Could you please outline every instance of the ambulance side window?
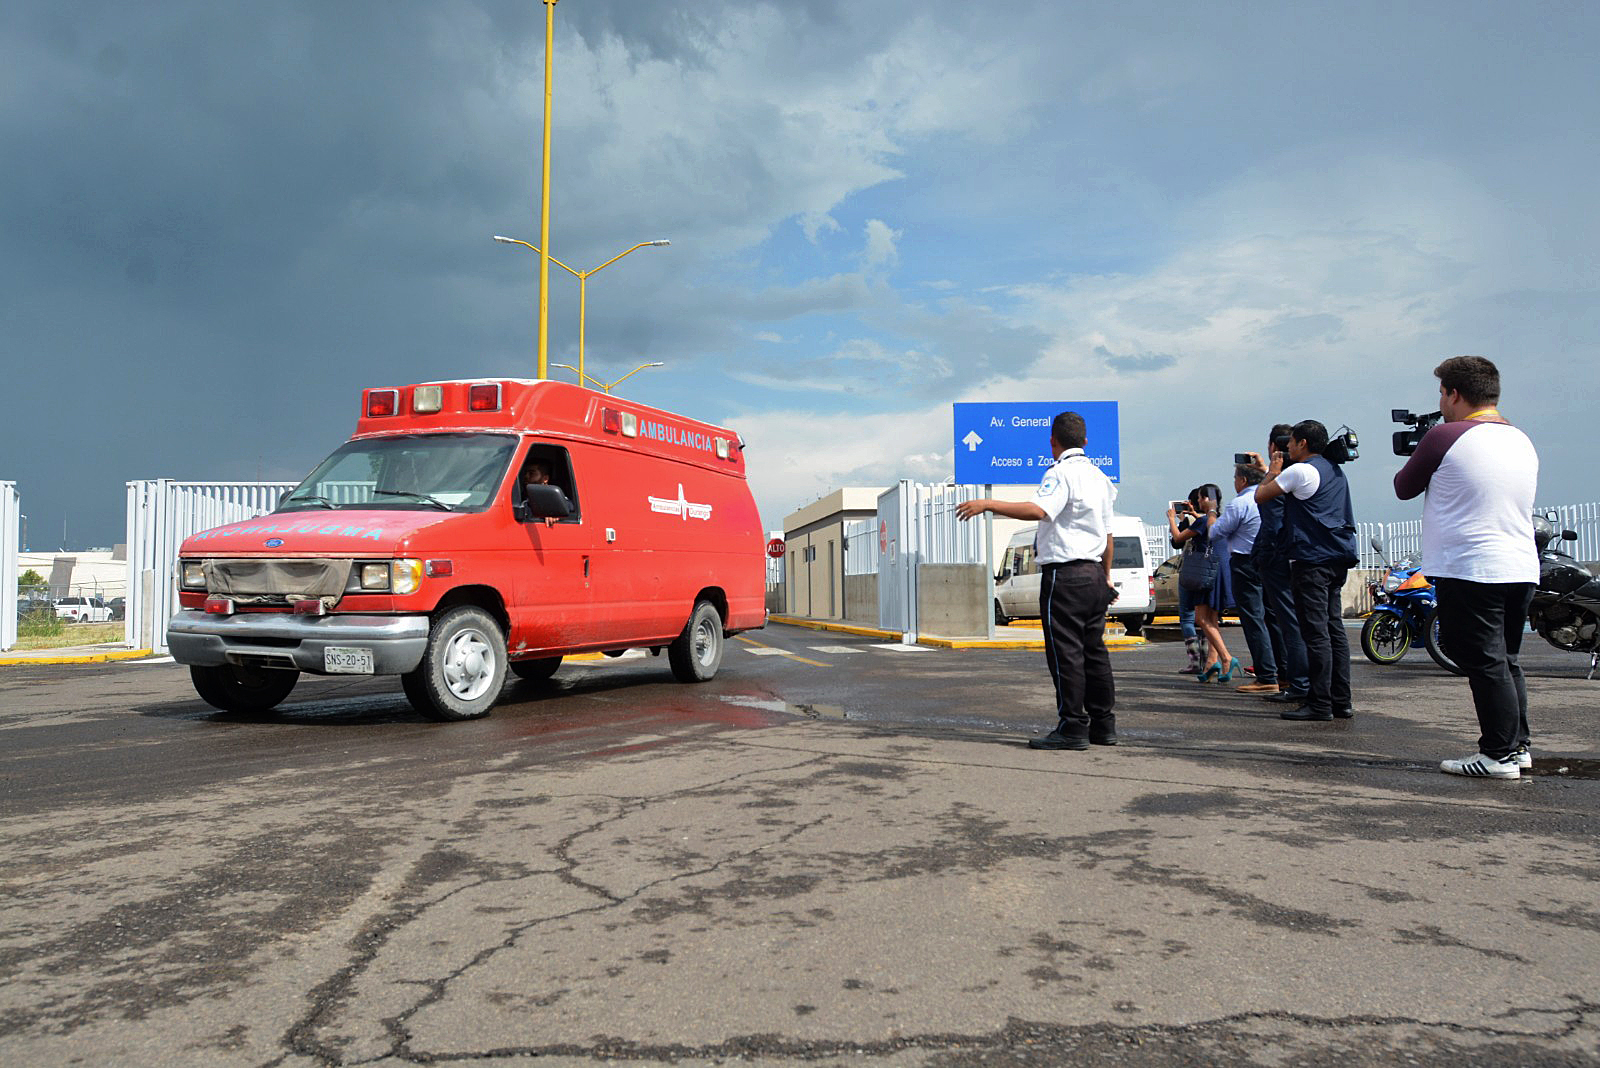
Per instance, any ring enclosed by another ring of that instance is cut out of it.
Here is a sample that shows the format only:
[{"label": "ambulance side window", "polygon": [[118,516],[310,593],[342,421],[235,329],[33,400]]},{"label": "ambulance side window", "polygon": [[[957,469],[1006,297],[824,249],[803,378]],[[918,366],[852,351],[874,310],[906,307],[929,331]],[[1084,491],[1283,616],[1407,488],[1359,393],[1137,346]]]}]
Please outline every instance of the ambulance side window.
[{"label": "ambulance side window", "polygon": [[[549,484],[561,489],[570,504],[571,514],[559,522],[576,523],[581,520],[580,503],[570,457],[566,448],[540,444],[531,446],[523,462],[523,471],[531,461],[543,463],[549,472]],[[516,499],[521,500],[520,476]]]}]

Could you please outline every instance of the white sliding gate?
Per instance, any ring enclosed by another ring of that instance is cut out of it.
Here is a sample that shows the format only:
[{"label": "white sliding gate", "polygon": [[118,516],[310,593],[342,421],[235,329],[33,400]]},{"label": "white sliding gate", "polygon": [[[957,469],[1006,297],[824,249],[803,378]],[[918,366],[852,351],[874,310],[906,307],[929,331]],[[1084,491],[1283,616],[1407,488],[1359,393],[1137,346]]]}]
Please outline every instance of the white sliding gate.
[{"label": "white sliding gate", "polygon": [[127,602],[124,640],[134,648],[148,648],[158,653],[166,653],[166,626],[176,608],[176,567],[178,550],[185,538],[204,529],[250,519],[273,510],[282,494],[295,487],[296,483],[187,482],[157,479],[127,482]]},{"label": "white sliding gate", "polygon": [[14,482],[0,480],[0,588],[6,592],[0,607],[0,651],[9,650],[15,646],[17,638],[18,555],[21,549],[19,536],[20,499]]}]

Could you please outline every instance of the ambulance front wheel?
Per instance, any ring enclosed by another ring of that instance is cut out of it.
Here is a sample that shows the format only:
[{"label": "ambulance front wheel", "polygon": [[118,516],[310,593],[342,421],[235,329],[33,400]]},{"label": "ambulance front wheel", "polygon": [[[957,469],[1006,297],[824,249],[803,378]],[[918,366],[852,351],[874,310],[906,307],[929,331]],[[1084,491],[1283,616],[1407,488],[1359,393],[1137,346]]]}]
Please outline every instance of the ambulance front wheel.
[{"label": "ambulance front wheel", "polygon": [[207,703],[220,710],[239,713],[257,713],[269,710],[281,703],[295,687],[300,674],[297,670],[259,668],[226,664],[217,666],[191,666],[191,678],[197,694]]},{"label": "ambulance front wheel", "polygon": [[668,647],[669,660],[674,676],[681,682],[700,682],[710,680],[719,669],[723,654],[725,641],[721,617],[714,605],[706,600],[697,603],[688,623],[680,636]]},{"label": "ambulance front wheel", "polygon": [[422,661],[416,669],[401,676],[403,689],[414,708],[425,717],[442,721],[466,720],[486,715],[498,698],[505,681],[508,660],[505,640],[497,622],[486,612],[474,606],[460,606],[444,612],[432,624]]}]

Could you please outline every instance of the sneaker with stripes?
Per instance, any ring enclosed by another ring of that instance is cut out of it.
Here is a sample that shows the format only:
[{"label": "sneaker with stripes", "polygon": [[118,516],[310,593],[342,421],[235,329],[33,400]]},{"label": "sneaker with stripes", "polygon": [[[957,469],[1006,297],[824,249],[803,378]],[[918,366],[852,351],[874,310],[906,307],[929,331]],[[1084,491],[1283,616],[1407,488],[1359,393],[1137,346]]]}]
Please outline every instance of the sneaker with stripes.
[{"label": "sneaker with stripes", "polygon": [[1503,759],[1492,758],[1480,752],[1460,759],[1448,759],[1441,762],[1440,768],[1443,773],[1473,777],[1484,777],[1500,779],[1520,779],[1520,771],[1517,759],[1514,753]]},{"label": "sneaker with stripes", "polygon": [[1532,768],[1533,760],[1531,755],[1531,751],[1527,745],[1519,745],[1512,755],[1516,762],[1519,769],[1526,771]]}]

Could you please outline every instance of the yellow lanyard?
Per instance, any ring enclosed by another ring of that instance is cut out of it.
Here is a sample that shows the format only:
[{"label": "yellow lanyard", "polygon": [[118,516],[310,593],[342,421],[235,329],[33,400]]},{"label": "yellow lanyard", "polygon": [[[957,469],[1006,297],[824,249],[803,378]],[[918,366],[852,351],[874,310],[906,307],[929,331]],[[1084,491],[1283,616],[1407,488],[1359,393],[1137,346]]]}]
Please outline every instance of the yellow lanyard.
[{"label": "yellow lanyard", "polygon": [[1496,407],[1491,406],[1471,413],[1465,418],[1469,420],[1475,420],[1481,417],[1492,417],[1498,419],[1503,419]]}]

